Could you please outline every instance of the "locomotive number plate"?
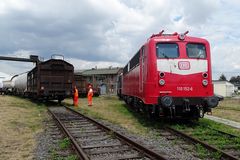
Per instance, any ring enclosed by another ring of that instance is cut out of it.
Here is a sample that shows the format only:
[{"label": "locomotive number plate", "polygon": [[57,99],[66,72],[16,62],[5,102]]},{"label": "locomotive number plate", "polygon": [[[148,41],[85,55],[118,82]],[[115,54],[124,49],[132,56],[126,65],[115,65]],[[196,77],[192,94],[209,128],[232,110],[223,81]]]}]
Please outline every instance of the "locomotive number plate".
[{"label": "locomotive number plate", "polygon": [[193,87],[182,87],[178,86],[177,89],[177,91],[193,91]]}]

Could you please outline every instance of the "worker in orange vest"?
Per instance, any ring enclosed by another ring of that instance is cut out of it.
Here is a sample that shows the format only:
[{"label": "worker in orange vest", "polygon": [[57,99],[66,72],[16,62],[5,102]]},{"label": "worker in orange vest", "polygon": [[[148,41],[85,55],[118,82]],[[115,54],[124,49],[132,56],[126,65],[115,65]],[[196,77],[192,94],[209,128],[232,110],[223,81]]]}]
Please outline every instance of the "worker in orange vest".
[{"label": "worker in orange vest", "polygon": [[76,86],[74,88],[73,103],[75,107],[78,107],[78,90]]},{"label": "worker in orange vest", "polygon": [[93,90],[91,85],[89,85],[89,89],[88,93],[87,97],[88,95],[88,106],[92,106],[92,100],[93,94]]}]

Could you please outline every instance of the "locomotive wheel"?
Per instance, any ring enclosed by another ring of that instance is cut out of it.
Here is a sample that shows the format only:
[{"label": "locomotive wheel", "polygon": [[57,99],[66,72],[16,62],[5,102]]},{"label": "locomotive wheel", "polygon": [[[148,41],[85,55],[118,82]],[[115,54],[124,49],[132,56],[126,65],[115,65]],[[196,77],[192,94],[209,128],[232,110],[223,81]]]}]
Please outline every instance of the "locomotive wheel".
[{"label": "locomotive wheel", "polygon": [[150,120],[154,120],[158,118],[159,111],[157,107],[158,106],[150,105],[146,105],[147,116]]},{"label": "locomotive wheel", "polygon": [[58,101],[58,102],[60,105],[63,99],[59,98]]}]

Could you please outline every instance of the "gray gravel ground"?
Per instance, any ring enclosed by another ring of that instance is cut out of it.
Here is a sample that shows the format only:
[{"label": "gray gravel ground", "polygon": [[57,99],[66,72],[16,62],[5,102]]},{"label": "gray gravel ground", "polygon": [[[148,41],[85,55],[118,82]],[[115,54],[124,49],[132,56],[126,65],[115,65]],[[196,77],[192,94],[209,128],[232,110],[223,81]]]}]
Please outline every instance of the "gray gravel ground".
[{"label": "gray gravel ground", "polygon": [[38,143],[34,153],[35,160],[42,160],[67,158],[67,157],[74,156],[75,154],[73,150],[69,147],[65,149],[61,149],[59,145],[60,141],[61,141],[64,139],[64,135],[62,134],[60,130],[52,119],[50,115],[47,117],[49,118],[44,121],[44,125],[45,127],[43,132],[39,134],[36,138]]},{"label": "gray gravel ground", "polygon": [[[129,137],[136,142],[137,142],[146,146],[150,149],[152,149],[160,154],[162,154],[169,159],[173,160],[177,159],[184,160],[198,160],[197,152],[192,148],[195,148],[191,145],[188,145],[188,143],[173,137],[174,140],[170,140],[160,134],[159,130],[155,129],[153,129],[149,130],[148,136],[141,136],[134,134],[130,133],[125,129],[117,125],[101,120],[97,120],[100,122],[128,137]],[[43,133],[39,134],[37,138],[39,143],[38,144],[35,154],[35,159],[39,160],[52,159],[53,155],[54,154],[61,157],[66,157],[74,154],[72,150],[68,148],[68,149],[63,150],[59,149],[59,138],[62,139],[64,138],[62,134],[60,134],[60,130],[56,127],[53,121],[50,117],[49,119],[44,122],[46,127],[46,128]]]},{"label": "gray gravel ground", "polygon": [[151,149],[152,149],[160,154],[162,154],[169,159],[173,160],[177,159],[184,160],[197,160],[201,159],[196,156],[197,154],[192,145],[187,145],[187,143],[182,140],[175,140],[171,141],[166,138],[159,135],[159,130],[149,130],[149,134],[147,134],[151,136],[146,137],[137,135],[130,133],[123,128],[108,122],[107,121],[99,120],[102,123],[115,130],[137,142],[144,145]]}]

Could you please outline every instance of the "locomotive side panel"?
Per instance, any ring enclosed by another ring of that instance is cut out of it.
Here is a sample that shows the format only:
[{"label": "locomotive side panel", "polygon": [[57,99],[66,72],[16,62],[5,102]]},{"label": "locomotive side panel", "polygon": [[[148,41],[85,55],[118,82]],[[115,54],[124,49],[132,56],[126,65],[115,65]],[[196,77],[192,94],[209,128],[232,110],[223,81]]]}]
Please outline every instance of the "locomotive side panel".
[{"label": "locomotive side panel", "polygon": [[140,72],[140,51],[138,51],[135,55],[124,68],[123,71],[123,79],[124,83],[122,85],[122,94],[126,95],[139,97],[141,96],[139,92],[139,88]]}]

